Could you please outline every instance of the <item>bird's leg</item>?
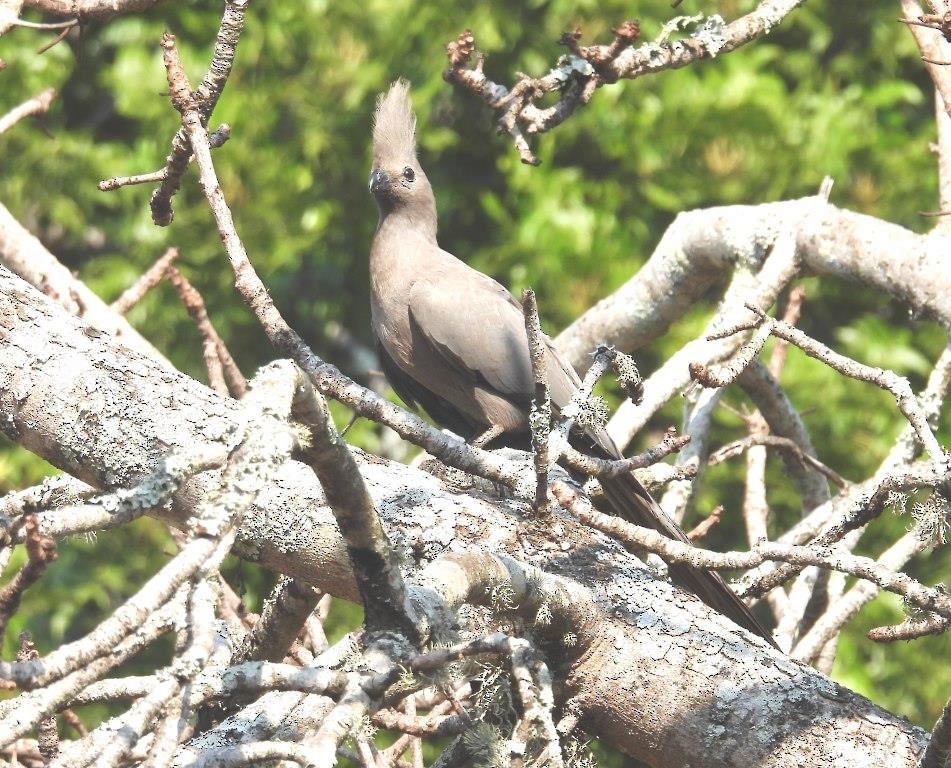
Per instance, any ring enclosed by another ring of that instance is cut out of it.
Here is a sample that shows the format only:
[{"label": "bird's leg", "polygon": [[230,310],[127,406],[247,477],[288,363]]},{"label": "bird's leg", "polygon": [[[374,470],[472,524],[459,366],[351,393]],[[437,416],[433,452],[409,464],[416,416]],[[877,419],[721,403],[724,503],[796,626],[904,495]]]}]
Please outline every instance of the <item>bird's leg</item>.
[{"label": "bird's leg", "polygon": [[485,431],[471,441],[471,445],[478,448],[483,448],[503,433],[503,428],[499,425],[492,425]]}]

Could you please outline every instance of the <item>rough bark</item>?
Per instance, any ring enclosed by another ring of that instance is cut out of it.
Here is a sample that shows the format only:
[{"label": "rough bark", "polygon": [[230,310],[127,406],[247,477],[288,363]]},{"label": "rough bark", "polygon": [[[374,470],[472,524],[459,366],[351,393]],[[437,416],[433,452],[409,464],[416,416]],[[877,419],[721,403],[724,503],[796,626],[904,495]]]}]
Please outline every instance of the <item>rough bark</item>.
[{"label": "rough bark", "polygon": [[127,322],[123,316],[112,309],[48,251],[39,240],[16,220],[6,207],[0,204],[0,262],[22,278],[59,302],[74,314],[86,319],[90,325],[120,339],[126,345],[150,357],[164,362],[169,369],[173,368],[158,351]]},{"label": "rough bark", "polygon": [[[652,574],[617,544],[562,516],[534,522],[522,505],[444,489],[433,476],[357,452],[358,463],[392,540],[420,565],[446,551],[482,550],[501,552],[587,585],[604,612],[584,634],[590,640],[555,671],[563,699],[577,697],[586,725],[620,749],[653,765],[731,766],[868,765],[913,766],[926,743],[926,734],[802,664],[791,661]],[[172,449],[217,439],[241,418],[240,405],[89,328],[7,270],[0,267],[0,411],[3,433],[65,470],[98,487],[130,486]],[[246,515],[240,533],[242,555],[343,597],[357,597],[346,552],[313,473],[291,460],[281,468],[277,480]],[[216,476],[212,471],[189,480],[178,493],[168,519],[181,524]]]}]

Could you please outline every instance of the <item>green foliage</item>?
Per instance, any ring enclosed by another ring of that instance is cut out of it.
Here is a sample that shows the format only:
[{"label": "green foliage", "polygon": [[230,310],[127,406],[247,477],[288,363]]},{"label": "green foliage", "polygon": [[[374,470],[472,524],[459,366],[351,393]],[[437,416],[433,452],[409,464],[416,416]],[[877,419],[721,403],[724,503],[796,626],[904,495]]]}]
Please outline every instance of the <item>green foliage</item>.
[{"label": "green foliage", "polygon": [[[542,74],[560,53],[554,42],[561,31],[582,24],[586,40],[603,38],[632,10],[620,0],[531,0],[527,3],[372,0],[361,3],[314,1],[252,4],[233,74],[213,118],[233,125],[232,141],[216,152],[219,174],[252,260],[288,319],[322,355],[339,359],[326,330],[334,320],[368,341],[365,261],[377,214],[366,192],[369,122],[374,98],[397,74],[411,78],[420,119],[420,153],[437,193],[443,245],[516,290],[536,288],[548,329],[560,328],[635,272],[678,211],[700,206],[760,202],[812,194],[825,174],[835,177],[834,202],[922,231],[928,224],[916,212],[936,207],[936,172],[927,145],[934,137],[930,89],[909,34],[894,21],[895,8],[852,0],[813,1],[795,12],[770,38],[698,66],[602,88],[589,106],[536,144],[542,167],[523,167],[482,102],[443,83],[444,43],[468,26],[475,32],[489,75],[508,83],[517,69]],[[230,271],[193,174],[186,177],[171,228],[159,229],[150,223],[147,186],[100,193],[97,180],[161,168],[178,118],[169,106],[157,42],[164,28],[174,32],[194,85],[207,66],[219,11],[205,2],[162,3],[146,14],[93,25],[39,57],[34,50],[45,38],[20,28],[0,38],[0,56],[7,61],[0,112],[52,85],[60,92],[49,114],[0,136],[0,200],[106,299],[113,299],[171,244],[182,247],[181,268],[203,293],[213,320],[247,373],[274,356],[256,324],[234,295]],[[11,626],[3,651],[8,658],[15,631],[29,626],[42,651],[84,633],[155,571],[171,546],[159,525],[142,520],[127,529],[61,543],[60,558]],[[896,368],[919,387],[944,343],[941,331],[881,295],[824,277],[804,281],[809,295],[801,325],[808,332],[865,362]],[[801,408],[821,457],[848,479],[862,479],[881,460],[903,423],[889,395],[841,377],[793,351],[783,378],[792,399]],[[951,635],[895,647],[872,646],[861,634],[870,625],[901,618],[890,598],[871,605],[844,637],[835,676],[923,725],[930,725],[951,686],[950,666],[921,662],[951,655]],[[171,290],[162,285],[131,313],[130,320],[187,373],[204,377],[197,334]],[[695,507],[702,514],[721,501],[731,512],[710,539],[716,547],[739,543],[740,460],[712,470]],[[662,338],[636,354],[644,374],[701,329],[709,304],[700,304]],[[50,469],[18,450],[0,452],[0,486],[13,489],[35,481]],[[797,501],[777,461],[769,469],[781,527],[798,515]],[[671,16],[669,0],[644,0],[637,9],[647,39]],[[258,605],[273,579],[247,563],[239,567],[250,605]],[[947,575],[951,562],[946,550],[917,560],[913,573],[933,582]],[[689,8],[732,18],[754,6],[753,0],[706,0]],[[889,515],[873,525],[869,541],[878,548],[901,533],[908,521]],[[385,439],[379,429],[361,420],[348,437],[373,451]],[[716,440],[741,436],[741,421],[722,410],[717,416]],[[680,420],[679,405],[672,404],[653,422],[643,441]],[[949,441],[951,423],[945,415],[941,439]]]}]

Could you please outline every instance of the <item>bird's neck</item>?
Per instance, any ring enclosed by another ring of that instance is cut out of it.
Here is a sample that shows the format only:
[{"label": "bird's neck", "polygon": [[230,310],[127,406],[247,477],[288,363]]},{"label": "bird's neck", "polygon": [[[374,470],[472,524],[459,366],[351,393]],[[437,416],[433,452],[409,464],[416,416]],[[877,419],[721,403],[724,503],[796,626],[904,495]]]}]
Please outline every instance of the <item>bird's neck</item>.
[{"label": "bird's neck", "polygon": [[436,244],[437,220],[435,208],[419,205],[397,207],[387,210],[381,207],[377,231],[377,237],[395,236],[406,235],[410,232]]}]

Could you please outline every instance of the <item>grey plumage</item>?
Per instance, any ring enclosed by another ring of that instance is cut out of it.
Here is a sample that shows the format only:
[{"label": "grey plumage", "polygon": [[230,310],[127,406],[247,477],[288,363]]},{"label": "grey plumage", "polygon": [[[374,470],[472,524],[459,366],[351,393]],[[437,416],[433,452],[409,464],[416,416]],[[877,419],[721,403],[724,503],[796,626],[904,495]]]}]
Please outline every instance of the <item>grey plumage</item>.
[{"label": "grey plumage", "polygon": [[[528,411],[534,385],[521,305],[503,286],[439,248],[436,237],[436,208],[432,188],[416,157],[415,122],[406,81],[398,81],[378,100],[373,129],[373,165],[369,184],[381,214],[370,253],[371,321],[385,375],[409,407],[421,406],[434,420],[469,440],[496,426],[504,431],[495,444],[528,445]],[[631,474],[602,482],[612,513],[686,543],[686,537]],[[680,563],[669,567],[672,579],[739,624],[771,641],[770,635],[717,574]],[[578,376],[549,341],[545,363],[553,407],[557,410],[567,405],[579,384]],[[603,429],[574,437],[604,457],[619,458],[621,454]]]}]

